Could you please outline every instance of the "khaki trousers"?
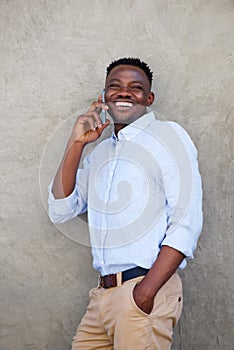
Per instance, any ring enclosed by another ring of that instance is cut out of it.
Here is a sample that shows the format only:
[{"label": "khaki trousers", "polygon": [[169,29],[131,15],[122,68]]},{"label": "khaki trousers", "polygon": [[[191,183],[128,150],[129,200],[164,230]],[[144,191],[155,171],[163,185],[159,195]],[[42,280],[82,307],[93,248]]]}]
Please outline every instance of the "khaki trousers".
[{"label": "khaki trousers", "polygon": [[182,286],[180,278],[176,272],[159,291],[155,297],[153,309],[149,315],[143,312],[135,303],[132,292],[134,287],[143,277],[138,277],[128,281],[124,282],[121,286],[107,289],[99,288],[94,288],[89,291],[90,301],[87,311],[82,320],[73,339],[72,350],[109,350],[113,349],[118,350],[167,350],[171,349],[173,330],[181,314],[182,308]]}]

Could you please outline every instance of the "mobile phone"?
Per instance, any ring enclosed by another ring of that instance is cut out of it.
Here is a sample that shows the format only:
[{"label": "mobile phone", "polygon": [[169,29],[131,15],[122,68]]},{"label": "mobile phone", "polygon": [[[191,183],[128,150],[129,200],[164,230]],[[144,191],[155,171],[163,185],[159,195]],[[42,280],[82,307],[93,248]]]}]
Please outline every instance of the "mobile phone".
[{"label": "mobile phone", "polygon": [[[106,122],[106,110],[102,109],[101,116],[102,124],[105,124]],[[102,103],[105,103],[105,89],[103,89],[102,92]]]}]

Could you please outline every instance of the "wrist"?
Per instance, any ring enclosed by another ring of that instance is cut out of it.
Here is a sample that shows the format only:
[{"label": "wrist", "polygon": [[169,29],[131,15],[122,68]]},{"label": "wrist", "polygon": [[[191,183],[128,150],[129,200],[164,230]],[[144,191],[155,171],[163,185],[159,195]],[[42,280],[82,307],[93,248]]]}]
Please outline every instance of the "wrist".
[{"label": "wrist", "polygon": [[84,142],[80,142],[76,140],[71,136],[68,141],[67,144],[67,149],[70,150],[71,148],[76,150],[80,150],[83,151],[83,150],[86,145],[86,143]]},{"label": "wrist", "polygon": [[142,290],[145,296],[150,299],[150,298],[154,298],[157,293],[158,289],[156,288],[155,287],[151,280],[148,280],[146,277],[140,282]]}]

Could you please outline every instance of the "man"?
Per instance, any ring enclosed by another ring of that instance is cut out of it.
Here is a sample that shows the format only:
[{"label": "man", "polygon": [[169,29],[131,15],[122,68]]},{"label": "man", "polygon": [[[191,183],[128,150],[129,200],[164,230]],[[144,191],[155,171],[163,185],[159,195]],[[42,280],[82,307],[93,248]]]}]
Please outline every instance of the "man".
[{"label": "man", "polygon": [[[150,349],[165,350],[171,348],[173,329],[180,317],[182,306],[182,291],[181,282],[176,270],[185,266],[185,258],[192,258],[202,226],[201,193],[201,182],[196,159],[196,150],[186,132],[176,123],[155,120],[153,112],[147,113],[147,107],[151,106],[155,97],[151,90],[152,73],[147,64],[136,58],[123,58],[111,63],[107,70],[105,89],[105,104],[99,96],[98,101],[93,103],[88,112],[78,117],[68,142],[65,153],[52,185],[49,189],[49,214],[52,222],[61,223],[87,211],[93,257],[93,267],[100,272],[99,286],[90,290],[90,303],[73,340],[72,349],[121,349],[142,350]],[[110,123],[108,119],[103,125],[99,113],[107,109],[114,122],[114,131],[111,137],[99,143],[84,160],[83,168],[78,169],[81,157],[86,145],[97,140]]]}]

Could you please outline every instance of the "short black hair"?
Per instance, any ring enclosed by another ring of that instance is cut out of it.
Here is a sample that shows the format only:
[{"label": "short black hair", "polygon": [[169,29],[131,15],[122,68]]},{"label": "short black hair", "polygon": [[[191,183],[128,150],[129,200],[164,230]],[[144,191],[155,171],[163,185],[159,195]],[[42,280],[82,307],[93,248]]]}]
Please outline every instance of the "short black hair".
[{"label": "short black hair", "polygon": [[106,77],[108,76],[112,69],[119,65],[130,65],[138,67],[144,71],[150,83],[150,87],[152,85],[153,75],[153,73],[148,65],[144,62],[139,59],[141,58],[129,58],[123,57],[125,58],[120,58],[110,63],[110,64],[106,69]]}]

